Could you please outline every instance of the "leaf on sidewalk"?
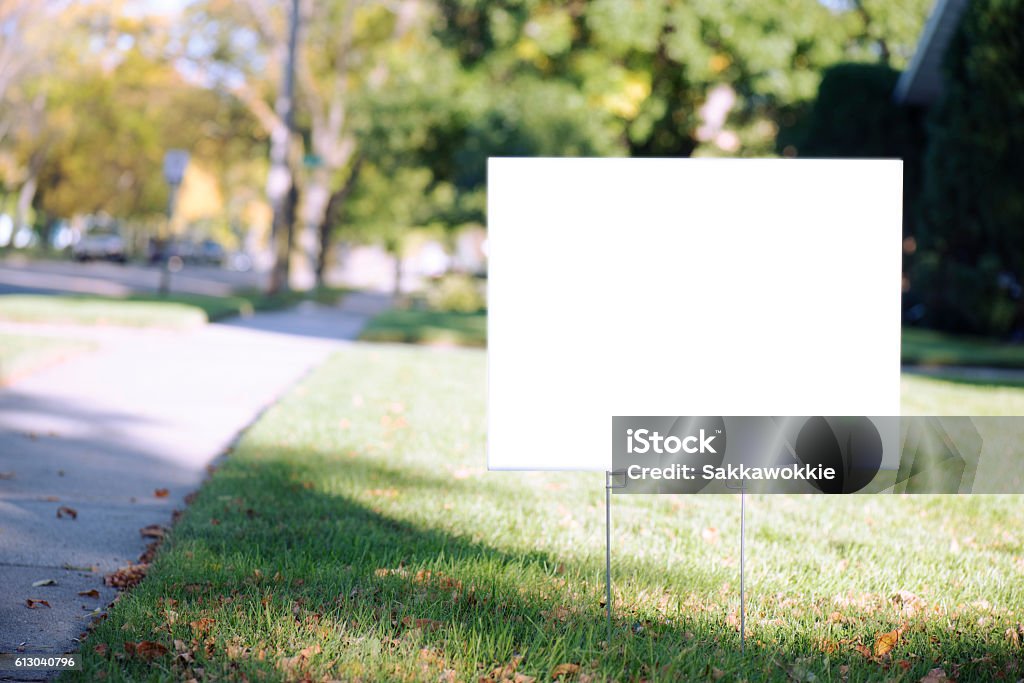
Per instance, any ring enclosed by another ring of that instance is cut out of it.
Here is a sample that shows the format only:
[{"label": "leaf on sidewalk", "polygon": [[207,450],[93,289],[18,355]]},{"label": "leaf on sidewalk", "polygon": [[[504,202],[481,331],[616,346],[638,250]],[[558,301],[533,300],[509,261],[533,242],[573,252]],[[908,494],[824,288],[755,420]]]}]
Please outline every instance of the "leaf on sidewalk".
[{"label": "leaf on sidewalk", "polygon": [[79,597],[80,596],[94,598],[99,599],[100,595],[99,591],[95,589],[89,589],[91,590],[78,592]]},{"label": "leaf on sidewalk", "polygon": [[154,490],[154,496],[157,498],[165,498],[169,496],[169,489],[165,488],[159,488]]},{"label": "leaf on sidewalk", "polygon": [[36,609],[40,606],[50,608],[51,606],[48,601],[44,600],[34,599],[26,599],[26,606],[30,609]]},{"label": "leaf on sidewalk", "polygon": [[57,585],[57,582],[53,578],[49,579],[44,579],[36,581],[31,584],[33,588],[34,587]]},{"label": "leaf on sidewalk", "polygon": [[140,535],[145,538],[152,538],[163,539],[166,533],[166,529],[162,526],[157,524],[152,524],[140,529]]},{"label": "leaf on sidewalk", "polygon": [[74,509],[67,506],[60,506],[57,510],[56,514],[57,518],[62,519],[66,517],[70,517],[73,520],[77,519],[78,514],[77,510]]}]

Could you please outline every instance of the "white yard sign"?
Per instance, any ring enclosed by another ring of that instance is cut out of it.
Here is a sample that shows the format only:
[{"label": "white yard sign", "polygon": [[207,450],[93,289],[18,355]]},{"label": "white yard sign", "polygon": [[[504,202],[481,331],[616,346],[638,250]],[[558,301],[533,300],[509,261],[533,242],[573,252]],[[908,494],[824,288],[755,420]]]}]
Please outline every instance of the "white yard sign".
[{"label": "white yard sign", "polygon": [[611,419],[613,415],[899,415],[902,162],[854,160],[490,159],[488,173],[489,337],[488,466],[492,469],[609,470]]}]

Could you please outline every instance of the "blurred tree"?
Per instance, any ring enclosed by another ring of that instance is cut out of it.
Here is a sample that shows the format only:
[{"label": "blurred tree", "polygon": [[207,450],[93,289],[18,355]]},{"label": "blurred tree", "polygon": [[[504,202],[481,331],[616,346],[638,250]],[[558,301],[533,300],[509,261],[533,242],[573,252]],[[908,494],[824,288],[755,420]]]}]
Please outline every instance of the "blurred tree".
[{"label": "blurred tree", "polygon": [[924,293],[924,323],[942,330],[1024,338],[1024,192],[1024,39],[1024,0],[977,0],[967,8],[957,35],[947,52],[945,96],[934,111],[930,126],[919,235],[920,256],[914,286]]},{"label": "blurred tree", "polygon": [[[47,96],[46,87],[49,72],[57,66],[57,54],[60,43],[55,39],[63,29],[69,29],[77,17],[75,4],[69,2],[62,10],[51,4],[22,0],[3,0],[0,4],[0,188],[18,187],[18,194],[14,209],[16,225],[26,224],[38,183],[38,174],[45,155],[43,148],[48,144],[43,134],[43,118]],[[65,33],[71,43],[75,35]]]},{"label": "blurred tree", "polygon": [[[870,158],[896,158],[904,160],[904,202],[903,206],[904,272],[908,272],[915,248],[915,227],[922,180],[924,151],[926,143],[924,111],[921,107],[901,105],[894,101],[893,94],[900,72],[882,63],[844,63],[828,68],[825,72],[802,139],[794,141],[803,157]],[[790,144],[783,137],[779,142],[781,147]]]},{"label": "blurred tree", "polygon": [[[466,68],[488,70],[494,84],[501,84],[513,73],[532,73],[546,79],[566,80],[580,88],[593,108],[615,116],[630,155],[687,156],[701,148],[701,154],[761,154],[773,152],[777,129],[794,126],[816,93],[822,70],[838,61],[889,61],[901,67],[912,52],[931,0],[886,3],[882,0],[754,0],[671,2],[667,0],[595,0],[589,2],[438,0],[441,11],[437,31],[445,44],[455,49]],[[700,111],[713,89],[724,95],[714,105],[723,111]]]},{"label": "blurred tree", "polygon": [[151,220],[164,214],[167,190],[160,171],[164,150],[178,146],[191,149],[194,158],[225,179],[233,166],[251,157],[253,147],[252,122],[232,100],[190,82],[169,55],[167,26],[159,20],[127,12],[125,3],[54,2],[36,4],[48,11],[36,14],[20,40],[32,38],[33,60],[31,76],[13,80],[0,114],[8,132],[0,152],[0,166],[7,181],[19,184],[18,219],[26,222],[30,206],[37,210],[37,216],[64,217],[104,212],[123,220]]},{"label": "blurred tree", "polygon": [[[322,280],[332,217],[337,216],[361,166],[359,159],[359,142],[352,110],[355,99],[385,87],[396,64],[409,66],[417,60],[410,55],[420,48],[426,35],[422,32],[423,0],[401,0],[395,3],[350,1],[325,3],[302,1],[300,48],[296,54],[297,100],[300,106],[296,121],[302,136],[294,139],[291,159],[292,175],[302,200],[299,209],[299,252],[293,263],[292,285],[305,290]],[[286,49],[285,20],[278,3],[256,0],[235,3],[222,0],[210,0],[194,5],[185,51],[208,84],[229,91],[246,104],[269,132],[281,123],[268,103],[277,86],[282,52]]]}]

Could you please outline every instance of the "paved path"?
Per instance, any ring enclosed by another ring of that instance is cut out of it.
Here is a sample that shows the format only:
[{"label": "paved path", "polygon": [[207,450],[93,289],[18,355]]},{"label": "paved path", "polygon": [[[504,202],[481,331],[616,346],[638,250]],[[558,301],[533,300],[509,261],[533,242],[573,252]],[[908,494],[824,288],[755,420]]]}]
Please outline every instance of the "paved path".
[{"label": "paved path", "polygon": [[[123,296],[134,293],[152,293],[157,291],[161,276],[161,266],[135,263],[121,264],[102,262],[80,263],[56,260],[31,260],[15,257],[0,259],[0,293],[74,293],[107,296]],[[173,292],[203,294],[213,296],[226,296],[239,288],[248,287],[258,288],[263,284],[266,276],[256,271],[239,272],[217,267],[188,264],[180,271],[172,275],[171,288]]]},{"label": "paved path", "polygon": [[[209,463],[265,408],[345,341],[355,338],[369,317],[390,305],[381,295],[351,294],[340,309],[309,305],[184,332],[77,328],[77,333],[100,342],[100,348],[28,377],[0,391],[0,567],[0,652],[61,653],[74,651],[94,609],[108,605],[116,593],[103,585],[103,575],[136,560],[146,545],[138,530],[149,524],[168,524],[173,510],[184,507],[183,498],[201,483]],[[75,328],[5,325],[4,330],[23,329],[34,334],[71,334]],[[27,609],[25,599],[47,599],[51,608]],[[75,509],[78,518],[58,519],[57,512],[62,505]],[[92,588],[101,592],[99,600],[77,595]],[[33,587],[32,582],[53,578],[58,585]],[[155,489],[170,489],[168,497],[155,497]]]},{"label": "paved path", "polygon": [[989,382],[993,384],[1018,383],[1024,383],[1024,369],[998,368],[974,366],[943,366],[903,365],[902,373],[944,379],[974,381],[982,383]]}]

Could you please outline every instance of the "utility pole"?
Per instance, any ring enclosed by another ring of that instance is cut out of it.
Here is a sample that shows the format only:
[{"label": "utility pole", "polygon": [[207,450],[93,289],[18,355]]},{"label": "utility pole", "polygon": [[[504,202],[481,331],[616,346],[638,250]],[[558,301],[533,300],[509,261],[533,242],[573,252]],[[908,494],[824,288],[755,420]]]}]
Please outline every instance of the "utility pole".
[{"label": "utility pole", "polygon": [[274,261],[267,292],[275,293],[288,287],[290,257],[294,216],[295,190],[294,186],[295,180],[289,160],[289,153],[294,127],[294,91],[296,55],[300,18],[299,10],[300,0],[290,0],[288,47],[282,77],[281,85],[275,105],[277,120],[271,133],[270,168],[267,184],[267,196],[273,212],[272,232],[271,237],[274,254]]},{"label": "utility pole", "polygon": [[[168,296],[170,289],[171,273],[181,268],[180,257],[170,254],[170,249],[173,242],[171,229],[177,200],[178,191],[183,181],[190,157],[186,150],[172,149],[165,153],[163,165],[164,179],[168,185],[167,224],[165,238],[161,247],[162,255],[161,275],[158,289],[160,296]],[[177,262],[172,264],[172,259]]]}]

